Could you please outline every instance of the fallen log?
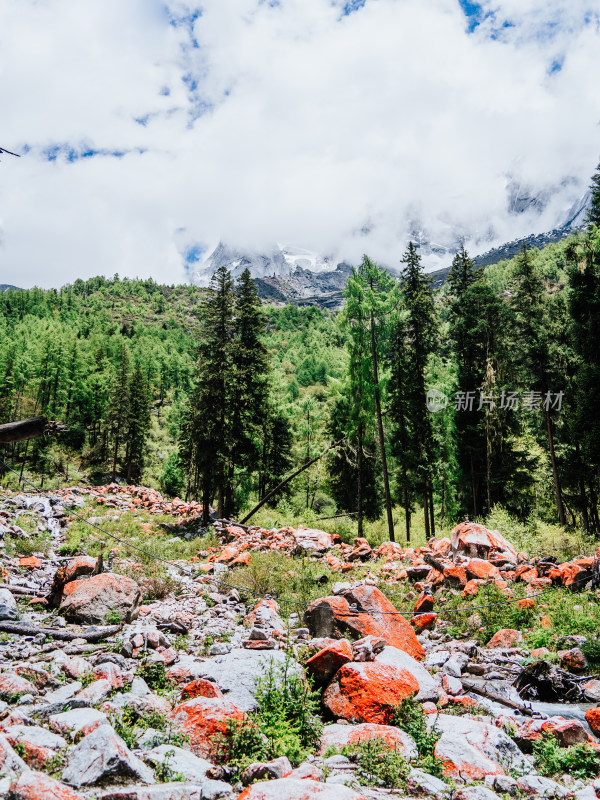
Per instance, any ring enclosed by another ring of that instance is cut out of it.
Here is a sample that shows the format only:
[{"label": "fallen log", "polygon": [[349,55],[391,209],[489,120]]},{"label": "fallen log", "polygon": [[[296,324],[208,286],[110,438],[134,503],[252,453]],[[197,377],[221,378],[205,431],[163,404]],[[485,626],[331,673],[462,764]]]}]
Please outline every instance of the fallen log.
[{"label": "fallen log", "polygon": [[0,425],[0,444],[6,444],[20,442],[46,434],[55,433],[66,429],[66,426],[58,422],[50,421],[44,416],[40,416],[24,420],[8,423]]},{"label": "fallen log", "polygon": [[13,594],[22,595],[30,597],[38,597],[42,598],[47,595],[33,588],[30,588],[18,586],[14,586],[7,584],[0,584],[0,589],[6,589]]},{"label": "fallen log", "polygon": [[518,711],[523,714],[529,716],[533,716],[535,713],[531,707],[508,699],[494,692],[492,692],[478,685],[462,679],[462,686],[469,691],[480,696]]},{"label": "fallen log", "polygon": [[93,643],[98,642],[112,635],[117,633],[122,629],[122,625],[115,625],[92,631],[78,633],[54,628],[40,628],[33,626],[24,624],[8,622],[0,622],[0,631],[13,634],[27,636],[36,636],[40,633],[58,640],[69,641],[80,638],[84,639],[89,643]]},{"label": "fallen log", "polygon": [[444,565],[439,561],[430,555],[426,553],[423,557],[423,560],[431,567],[439,572],[443,575],[444,573]]}]

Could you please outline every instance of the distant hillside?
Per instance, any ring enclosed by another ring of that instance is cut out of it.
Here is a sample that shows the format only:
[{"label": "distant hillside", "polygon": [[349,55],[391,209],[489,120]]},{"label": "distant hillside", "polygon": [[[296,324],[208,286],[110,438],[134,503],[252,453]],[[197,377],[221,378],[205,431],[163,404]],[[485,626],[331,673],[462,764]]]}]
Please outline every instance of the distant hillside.
[{"label": "distant hillside", "polygon": [[7,284],[0,284],[0,291],[13,290],[18,290],[19,287]]}]

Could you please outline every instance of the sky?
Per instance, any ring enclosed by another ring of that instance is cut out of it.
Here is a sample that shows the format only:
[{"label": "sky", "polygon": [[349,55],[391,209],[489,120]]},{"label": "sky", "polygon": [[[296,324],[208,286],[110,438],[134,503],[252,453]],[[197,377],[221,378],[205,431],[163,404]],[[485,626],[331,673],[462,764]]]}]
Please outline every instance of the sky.
[{"label": "sky", "polygon": [[[600,158],[600,1],[596,0],[206,0],[200,3],[180,0],[0,0],[0,146],[22,155],[0,158],[0,284],[52,287],[100,274],[150,278],[162,283],[182,283],[220,240],[234,247],[260,251],[278,242],[356,263],[364,252],[385,265],[397,265],[410,238],[418,237],[446,248],[463,239],[472,253],[486,251],[491,245],[554,227],[583,195]],[[515,215],[508,200],[512,197],[544,197],[544,208]]]}]

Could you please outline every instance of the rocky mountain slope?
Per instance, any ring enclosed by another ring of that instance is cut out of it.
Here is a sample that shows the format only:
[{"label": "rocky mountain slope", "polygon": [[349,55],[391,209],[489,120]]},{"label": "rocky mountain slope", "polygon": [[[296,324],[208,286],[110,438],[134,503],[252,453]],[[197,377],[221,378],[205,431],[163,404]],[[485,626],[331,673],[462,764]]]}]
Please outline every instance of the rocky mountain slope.
[{"label": "rocky mountain slope", "polygon": [[[50,496],[0,491],[0,535],[4,538],[0,620],[0,795],[14,800],[85,799],[108,800],[383,800],[393,794],[449,800],[500,800],[503,796],[592,800],[596,795],[600,765],[600,683],[591,673],[598,613],[593,591],[596,558],[577,558],[561,564],[555,555],[531,560],[498,532],[468,522],[418,548],[386,542],[374,548],[363,538],[347,544],[326,531],[298,528],[264,529],[216,520],[210,531],[198,529],[199,504],[166,499],[148,488],[115,485],[64,489]],[[275,569],[285,571],[285,594],[276,601],[259,582],[261,563],[271,578]],[[587,635],[565,634],[564,624],[576,627],[578,617]],[[563,705],[543,708],[530,701],[554,698]],[[109,539],[124,534],[140,551]],[[161,567],[143,551],[161,552]],[[388,596],[399,598],[400,612]]]}]

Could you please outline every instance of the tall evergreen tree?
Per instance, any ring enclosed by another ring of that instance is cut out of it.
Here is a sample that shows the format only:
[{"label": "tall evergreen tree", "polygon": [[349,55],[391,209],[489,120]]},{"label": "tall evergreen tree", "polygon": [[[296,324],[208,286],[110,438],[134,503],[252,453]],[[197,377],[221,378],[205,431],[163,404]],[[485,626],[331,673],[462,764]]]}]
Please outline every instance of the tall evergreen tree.
[{"label": "tall evergreen tree", "polygon": [[128,484],[131,480],[139,481],[143,471],[147,446],[147,437],[151,426],[150,401],[147,380],[141,368],[140,362],[136,362],[131,378],[129,389],[129,402],[126,435],[126,444],[125,465]]},{"label": "tall evergreen tree", "polygon": [[[528,248],[524,245],[516,264],[512,287],[513,293],[511,304],[515,324],[513,333],[514,343],[522,386],[525,391],[540,393],[540,398],[545,398],[550,391],[551,367],[549,356],[550,343],[549,339],[550,325],[547,310],[547,294],[542,276]],[[560,478],[554,442],[554,428],[552,404],[548,402],[542,402],[545,436],[552,469],[558,519],[561,525],[565,525],[565,519]]]},{"label": "tall evergreen tree", "polygon": [[118,461],[125,434],[129,413],[129,378],[130,360],[127,345],[123,342],[120,353],[120,361],[110,399],[107,424],[107,432],[111,443],[112,481],[116,481],[117,467]]},{"label": "tall evergreen tree", "polygon": [[411,241],[401,262],[405,265],[401,274],[401,287],[403,303],[407,313],[405,325],[406,337],[405,341],[412,367],[410,379],[407,383],[407,398],[414,421],[413,434],[415,438],[415,447],[418,454],[418,473],[419,487],[423,501],[426,536],[435,535],[433,496],[433,481],[435,466],[434,444],[430,419],[426,409],[426,371],[429,358],[436,348],[436,317],[431,282],[423,270],[420,257],[414,245]]}]

